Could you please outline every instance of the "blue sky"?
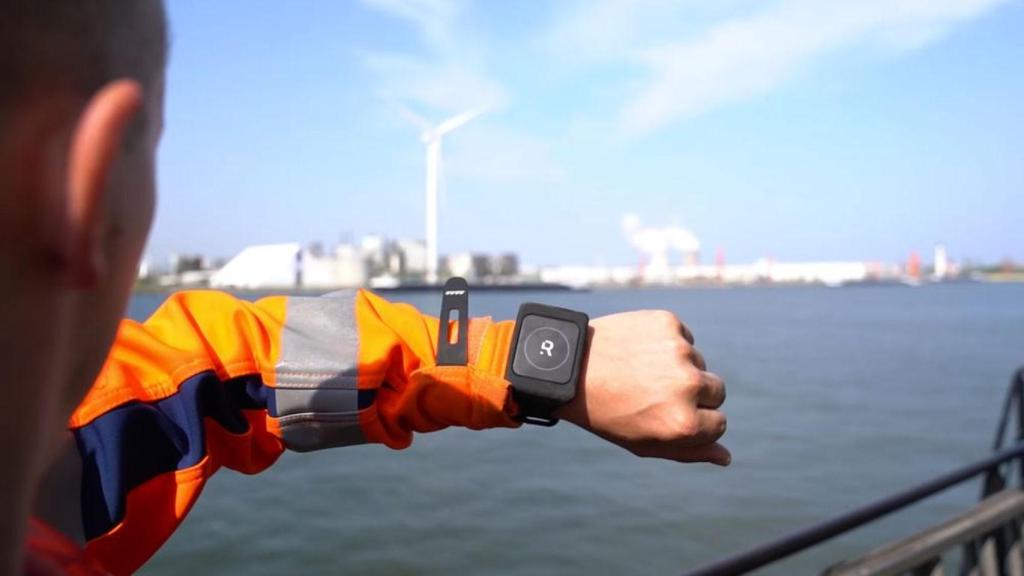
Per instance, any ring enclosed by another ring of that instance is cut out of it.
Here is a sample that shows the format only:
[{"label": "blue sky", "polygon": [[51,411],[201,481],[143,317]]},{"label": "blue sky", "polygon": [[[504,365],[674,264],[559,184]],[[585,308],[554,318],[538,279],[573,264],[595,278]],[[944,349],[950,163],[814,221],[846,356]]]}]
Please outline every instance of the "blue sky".
[{"label": "blue sky", "polygon": [[898,261],[914,249],[927,255],[936,241],[946,243],[953,258],[1024,260],[1024,7],[1020,0],[678,0],[509,1],[387,0],[346,1],[167,0],[173,38],[167,97],[167,126],[159,158],[160,207],[148,254],[157,260],[174,251],[229,256],[248,244],[319,241],[329,244],[371,233],[422,238],[424,150],[417,132],[388,101],[396,101],[435,121],[480,104],[492,110],[445,139],[440,251],[518,251],[527,263],[630,264],[637,258],[621,231],[624,214],[636,214],[647,226],[685,225],[699,237],[705,262],[720,248],[732,263],[768,256],[783,260],[856,259]]}]

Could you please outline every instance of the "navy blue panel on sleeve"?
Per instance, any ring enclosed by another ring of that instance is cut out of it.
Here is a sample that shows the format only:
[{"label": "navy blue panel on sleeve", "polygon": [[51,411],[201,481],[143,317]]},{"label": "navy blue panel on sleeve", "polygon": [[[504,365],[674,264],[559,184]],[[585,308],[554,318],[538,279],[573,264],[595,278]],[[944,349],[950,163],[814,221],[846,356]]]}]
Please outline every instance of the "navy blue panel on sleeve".
[{"label": "navy blue panel on sleeve", "polygon": [[74,432],[83,464],[82,492],[83,524],[86,537],[90,540],[107,532],[123,519],[125,500],[128,491],[161,474],[194,466],[205,456],[206,448],[203,420],[209,416],[230,433],[245,434],[250,426],[241,411],[249,409],[265,409],[269,392],[258,375],[245,376],[222,382],[212,370],[197,374],[182,383],[177,393],[167,398],[151,403],[131,402],[110,411]]},{"label": "navy blue panel on sleeve", "polygon": [[[242,410],[273,410],[274,390],[264,385],[259,375],[248,375],[221,382],[212,370],[193,375],[181,384],[176,394],[154,402],[130,402],[111,410],[74,432],[83,464],[82,493],[83,527],[86,537],[90,540],[106,533],[124,518],[126,496],[129,491],[157,476],[197,465],[206,454],[204,419],[211,418],[231,434],[245,434],[250,428]],[[367,409],[375,400],[376,390],[360,390],[358,396],[358,409]]]},{"label": "navy blue panel on sleeve", "polygon": [[376,397],[377,391],[376,389],[369,389],[365,390],[359,390],[357,398],[357,409],[361,411],[370,407],[373,403]]}]

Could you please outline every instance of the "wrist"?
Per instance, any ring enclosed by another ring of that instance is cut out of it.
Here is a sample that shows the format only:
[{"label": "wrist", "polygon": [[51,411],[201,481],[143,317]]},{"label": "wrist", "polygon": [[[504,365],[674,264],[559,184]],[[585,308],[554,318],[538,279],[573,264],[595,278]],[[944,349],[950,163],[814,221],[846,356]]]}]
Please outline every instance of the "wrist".
[{"label": "wrist", "polygon": [[590,369],[590,354],[594,331],[594,326],[590,325],[587,330],[586,343],[584,350],[584,356],[580,368],[580,373],[577,385],[576,394],[573,399],[557,409],[552,413],[555,417],[582,427],[587,427],[589,420],[586,404],[588,386],[594,386],[597,379]]}]

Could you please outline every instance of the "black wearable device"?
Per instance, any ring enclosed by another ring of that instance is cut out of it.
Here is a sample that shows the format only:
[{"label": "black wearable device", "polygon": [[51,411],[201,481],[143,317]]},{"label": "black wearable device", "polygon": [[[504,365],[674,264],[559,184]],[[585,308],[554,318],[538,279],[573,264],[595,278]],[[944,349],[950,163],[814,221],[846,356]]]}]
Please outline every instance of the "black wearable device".
[{"label": "black wearable device", "polygon": [[575,397],[585,352],[589,319],[585,313],[536,303],[524,303],[519,308],[514,335],[505,377],[511,384],[514,398],[519,408],[519,419],[525,423],[552,426],[559,421],[552,416],[553,411]]},{"label": "black wearable device", "polygon": [[[552,426],[559,421],[551,415],[554,410],[575,398],[588,336],[589,317],[581,312],[535,303],[523,303],[519,309],[505,377],[511,384],[513,397],[519,409],[517,418],[524,423]],[[442,365],[466,365],[468,361],[468,284],[463,278],[455,277],[448,280],[444,287],[438,337],[437,364]],[[452,343],[450,327],[454,315],[457,328],[457,339]]]}]

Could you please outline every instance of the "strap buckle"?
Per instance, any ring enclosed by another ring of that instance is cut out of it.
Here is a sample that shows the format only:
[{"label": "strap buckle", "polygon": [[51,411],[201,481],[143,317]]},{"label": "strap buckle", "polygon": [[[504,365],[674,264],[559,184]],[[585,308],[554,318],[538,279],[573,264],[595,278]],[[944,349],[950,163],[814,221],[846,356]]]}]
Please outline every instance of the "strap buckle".
[{"label": "strap buckle", "polygon": [[[443,289],[441,314],[439,320],[438,346],[436,362],[440,366],[464,366],[468,364],[468,343],[469,321],[468,309],[469,289],[467,281],[460,277],[452,277],[445,284]],[[453,312],[457,312],[456,325],[458,339],[452,344],[450,333]]]}]

